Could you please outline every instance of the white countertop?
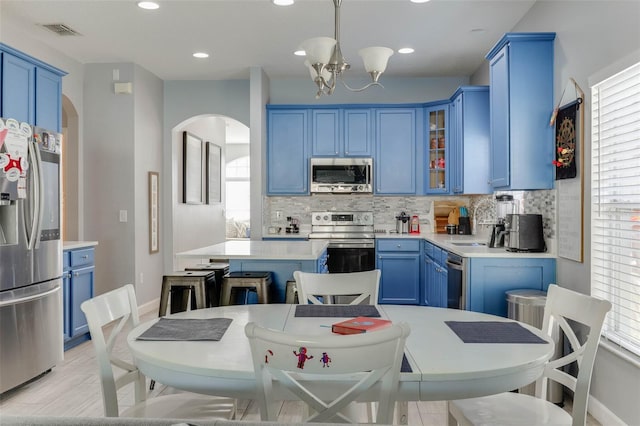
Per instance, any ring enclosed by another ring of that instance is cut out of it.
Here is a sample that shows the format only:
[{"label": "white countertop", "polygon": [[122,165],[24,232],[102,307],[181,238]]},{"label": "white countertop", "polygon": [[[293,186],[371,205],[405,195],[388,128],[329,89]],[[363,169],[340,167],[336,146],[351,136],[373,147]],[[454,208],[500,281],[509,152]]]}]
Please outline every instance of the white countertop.
[{"label": "white countertop", "polygon": [[80,248],[97,246],[99,242],[95,241],[64,241],[63,244],[63,250],[70,250]]},{"label": "white countertop", "polygon": [[312,241],[263,241],[246,240],[242,241],[229,241],[197,249],[187,251],[175,254],[179,257],[194,257],[201,258],[205,257],[214,258],[239,259],[258,259],[281,260],[314,260],[319,258],[327,247],[328,242],[316,240]]},{"label": "white countertop", "polygon": [[478,235],[458,235],[440,234],[429,232],[422,232],[419,234],[400,234],[386,232],[388,233],[375,233],[375,239],[424,239],[448,251],[464,257],[506,258],[556,258],[555,254],[550,252],[540,253],[525,252],[521,253],[507,251],[505,248],[490,248],[485,245],[472,246],[462,245],[457,245],[454,243],[482,243],[486,244],[488,239]]}]

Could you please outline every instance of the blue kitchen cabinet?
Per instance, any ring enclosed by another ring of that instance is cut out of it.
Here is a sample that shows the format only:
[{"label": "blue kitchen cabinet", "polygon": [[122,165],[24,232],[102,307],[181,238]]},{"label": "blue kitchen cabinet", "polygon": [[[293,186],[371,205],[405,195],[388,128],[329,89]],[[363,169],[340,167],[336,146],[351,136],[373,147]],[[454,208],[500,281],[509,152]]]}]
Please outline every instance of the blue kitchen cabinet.
[{"label": "blue kitchen cabinet", "polygon": [[64,349],[67,350],[89,339],[90,337],[88,325],[86,318],[80,307],[83,302],[93,297],[94,291],[94,279],[95,273],[94,252],[94,248],[81,248],[70,250],[64,250],[63,255],[63,286],[64,320],[63,325]]},{"label": "blue kitchen cabinet", "polygon": [[489,86],[461,86],[454,94],[451,99],[450,112],[450,161],[449,174],[452,194],[493,194],[493,189],[490,183],[489,168],[489,125],[490,121],[489,104]]},{"label": "blue kitchen cabinet", "polygon": [[[326,250],[316,259],[312,260],[281,260],[259,259],[229,259],[229,268],[230,272],[258,271],[272,271],[272,283],[270,293],[271,303],[285,303],[286,293],[286,282],[293,280],[293,272],[298,271],[314,273],[327,273],[327,253]],[[252,304],[257,303],[257,295],[250,292],[247,298],[247,303]]]},{"label": "blue kitchen cabinet", "polygon": [[311,110],[311,126],[312,130],[311,143],[311,156],[316,157],[370,157],[372,140],[371,110],[367,108],[323,108]]},{"label": "blue kitchen cabinet", "polygon": [[375,150],[374,165],[375,195],[387,195],[416,194],[416,161],[419,156],[417,149],[416,129],[418,108],[380,108],[375,110]]},{"label": "blue kitchen cabinet", "polygon": [[0,86],[0,117],[11,118],[54,131],[61,132],[61,113],[62,79],[64,72],[27,55],[4,44],[0,43],[1,71],[2,80]]},{"label": "blue kitchen cabinet", "polygon": [[549,284],[554,283],[556,279],[556,260],[552,258],[515,258],[511,257],[495,258],[486,258],[470,257],[469,262],[469,267],[467,271],[467,310],[482,312],[507,317],[506,290],[529,289],[547,291]]},{"label": "blue kitchen cabinet", "polygon": [[447,307],[447,286],[448,275],[446,266],[443,261],[446,257],[446,251],[441,250],[440,248],[430,243],[425,241],[424,246],[424,273],[422,289],[422,296],[421,305],[436,307]]},{"label": "blue kitchen cabinet", "polygon": [[449,110],[449,103],[446,101],[442,101],[425,105],[424,111],[425,115],[425,154],[425,162],[424,166],[425,174],[424,194],[446,194],[450,193],[450,187],[449,183],[451,166],[449,157],[450,153]]},{"label": "blue kitchen cabinet", "polygon": [[376,268],[381,270],[381,277],[379,293],[379,303],[420,305],[420,277],[422,252],[420,239],[380,239],[376,242]]},{"label": "blue kitchen cabinet", "polygon": [[486,56],[489,61],[490,75],[490,181],[493,188],[500,190],[523,190],[550,189],[554,187],[554,167],[552,163],[555,149],[553,127],[549,126],[549,118],[553,110],[554,46],[555,33],[507,33]]},{"label": "blue kitchen cabinet", "polygon": [[309,169],[308,147],[309,141],[309,111],[305,109],[272,109],[268,108],[267,169],[267,195],[308,195]]}]

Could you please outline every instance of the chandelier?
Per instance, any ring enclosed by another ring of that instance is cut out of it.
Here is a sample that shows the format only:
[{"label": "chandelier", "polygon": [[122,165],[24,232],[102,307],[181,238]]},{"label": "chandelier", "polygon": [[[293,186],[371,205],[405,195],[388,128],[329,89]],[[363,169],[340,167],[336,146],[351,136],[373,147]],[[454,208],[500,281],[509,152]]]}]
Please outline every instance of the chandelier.
[{"label": "chandelier", "polygon": [[335,12],[335,27],[334,38],[326,37],[317,37],[303,41],[300,48],[305,51],[307,59],[304,64],[309,68],[311,77],[317,86],[316,99],[323,95],[333,95],[338,78],[346,89],[355,92],[360,92],[372,86],[382,86],[378,81],[381,74],[385,71],[389,57],[393,54],[393,50],[386,47],[369,47],[359,50],[358,54],[362,57],[366,72],[371,76],[371,82],[361,88],[350,88],[343,79],[343,73],[351,67],[342,54],[340,44],[340,7],[343,0],[333,0]]}]

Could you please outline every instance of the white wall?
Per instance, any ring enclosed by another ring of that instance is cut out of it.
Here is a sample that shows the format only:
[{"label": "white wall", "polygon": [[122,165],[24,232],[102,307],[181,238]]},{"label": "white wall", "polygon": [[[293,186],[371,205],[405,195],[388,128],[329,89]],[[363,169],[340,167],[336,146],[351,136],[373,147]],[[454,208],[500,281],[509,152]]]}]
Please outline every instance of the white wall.
[{"label": "white wall", "polygon": [[[590,172],[591,139],[590,134],[590,115],[591,105],[588,81],[589,77],[640,48],[640,1],[538,1],[514,28],[513,32],[556,32],[554,73],[555,102],[559,101],[563,90],[572,76],[586,94],[585,105],[584,163],[578,166],[579,173],[584,171],[584,222],[583,227],[584,263],[558,258],[557,281],[560,285],[585,293],[590,294]],[[597,356],[591,392],[594,397],[625,422],[631,425],[640,425],[640,405],[637,400],[640,393],[640,368],[601,348]],[[487,62],[471,78],[472,84],[488,84],[489,78]],[[565,95],[565,103],[574,95],[573,86],[569,86]],[[558,229],[558,238],[562,238],[562,229]]]}]

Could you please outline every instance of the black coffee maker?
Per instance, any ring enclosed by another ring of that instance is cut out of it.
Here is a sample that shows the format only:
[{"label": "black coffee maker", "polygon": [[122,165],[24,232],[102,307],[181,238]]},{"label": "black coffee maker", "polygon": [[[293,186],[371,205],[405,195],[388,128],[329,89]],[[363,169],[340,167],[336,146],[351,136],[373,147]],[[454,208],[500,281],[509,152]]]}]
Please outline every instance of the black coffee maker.
[{"label": "black coffee maker", "polygon": [[505,237],[506,233],[505,222],[507,215],[512,214],[517,214],[517,208],[512,195],[505,194],[496,196],[496,212],[497,220],[492,229],[487,245],[491,248],[504,247],[505,243]]}]

